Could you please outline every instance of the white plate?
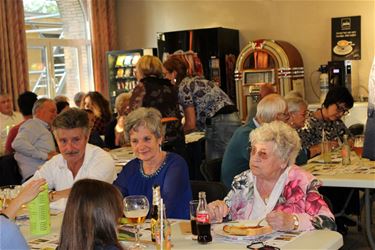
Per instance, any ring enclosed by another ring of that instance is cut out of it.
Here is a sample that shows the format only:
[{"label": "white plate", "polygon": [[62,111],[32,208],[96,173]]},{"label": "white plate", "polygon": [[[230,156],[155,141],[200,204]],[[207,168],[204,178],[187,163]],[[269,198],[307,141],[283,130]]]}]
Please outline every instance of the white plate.
[{"label": "white plate", "polygon": [[[262,234],[254,236],[238,236],[229,234],[223,230],[223,227],[226,225],[234,226],[232,225],[241,226],[255,226],[257,223],[257,221],[251,220],[242,220],[244,221],[232,222],[218,224],[214,224],[213,227],[213,229],[214,233],[220,236],[228,238],[234,240],[251,240],[259,238],[259,237],[273,233],[274,231],[271,232],[266,234]],[[262,222],[261,225],[267,225],[267,222]]]},{"label": "white plate", "polygon": [[344,48],[338,47],[340,46],[335,46],[333,49],[334,53],[338,55],[346,55],[352,52],[353,51],[353,47],[350,45],[349,45]]}]

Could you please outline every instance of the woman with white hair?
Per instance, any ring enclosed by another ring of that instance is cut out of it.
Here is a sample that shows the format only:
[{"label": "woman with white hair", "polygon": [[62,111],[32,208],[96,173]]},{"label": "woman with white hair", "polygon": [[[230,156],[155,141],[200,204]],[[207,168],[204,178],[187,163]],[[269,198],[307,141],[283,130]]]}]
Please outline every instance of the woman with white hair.
[{"label": "woman with white hair", "polygon": [[250,169],[243,172],[235,177],[232,184],[232,188],[223,201],[219,200],[209,203],[209,212],[212,219],[219,221],[227,215],[234,220],[258,220],[265,218],[269,225],[275,230],[290,230],[301,231],[326,228],[334,230],[336,227],[333,215],[318,191],[320,183],[314,176],[294,164],[295,160],[300,148],[300,139],[296,131],[284,122],[278,121],[264,124],[250,133],[251,150]]}]

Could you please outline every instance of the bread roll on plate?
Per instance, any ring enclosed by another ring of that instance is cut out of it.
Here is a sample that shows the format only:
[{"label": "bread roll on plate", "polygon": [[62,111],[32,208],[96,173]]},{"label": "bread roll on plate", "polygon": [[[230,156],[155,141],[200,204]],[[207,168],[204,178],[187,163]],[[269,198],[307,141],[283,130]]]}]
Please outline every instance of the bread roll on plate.
[{"label": "bread roll on plate", "polygon": [[268,226],[246,226],[242,225],[236,226],[225,225],[223,228],[223,231],[231,235],[242,236],[255,236],[259,235],[268,234],[272,232],[272,227]]}]

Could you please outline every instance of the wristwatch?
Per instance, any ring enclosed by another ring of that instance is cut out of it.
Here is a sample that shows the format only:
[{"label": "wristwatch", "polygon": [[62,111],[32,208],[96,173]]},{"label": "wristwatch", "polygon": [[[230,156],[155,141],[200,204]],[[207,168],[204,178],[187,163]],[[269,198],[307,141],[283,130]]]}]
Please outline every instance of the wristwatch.
[{"label": "wristwatch", "polygon": [[299,227],[299,220],[297,216],[295,215],[293,215],[293,230],[297,230]]}]

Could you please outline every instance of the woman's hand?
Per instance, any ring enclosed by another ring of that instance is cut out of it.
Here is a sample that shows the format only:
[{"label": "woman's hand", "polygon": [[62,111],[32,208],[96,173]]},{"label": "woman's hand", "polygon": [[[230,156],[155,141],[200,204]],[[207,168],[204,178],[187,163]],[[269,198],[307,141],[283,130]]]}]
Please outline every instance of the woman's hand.
[{"label": "woman's hand", "polygon": [[292,214],[287,213],[280,211],[273,211],[266,215],[266,220],[271,227],[275,230],[288,231],[290,231],[294,229],[294,219]]},{"label": "woman's hand", "polygon": [[224,216],[225,217],[229,213],[229,209],[225,202],[221,200],[217,200],[208,204],[208,210],[211,221],[218,222],[222,222]]}]

